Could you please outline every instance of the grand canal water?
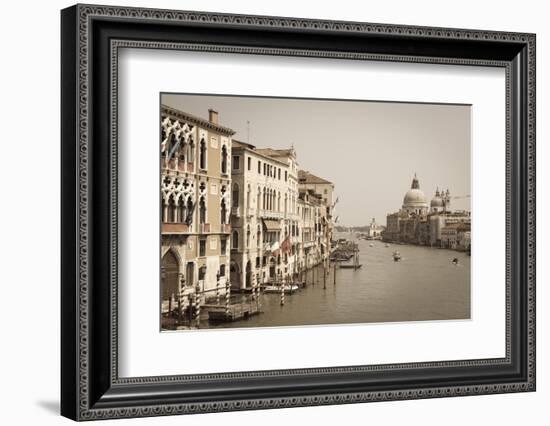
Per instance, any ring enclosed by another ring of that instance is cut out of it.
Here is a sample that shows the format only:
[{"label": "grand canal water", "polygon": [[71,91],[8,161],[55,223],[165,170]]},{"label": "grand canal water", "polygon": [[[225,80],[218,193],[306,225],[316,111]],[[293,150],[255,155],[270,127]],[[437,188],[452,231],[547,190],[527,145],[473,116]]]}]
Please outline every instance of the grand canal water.
[{"label": "grand canal water", "polygon": [[[410,245],[393,245],[386,247],[383,242],[359,240],[361,270],[337,269],[336,286],[331,272],[324,290],[321,268],[316,283],[285,297],[285,304],[281,307],[279,294],[263,294],[261,300],[263,313],[238,322],[217,324],[201,324],[201,328],[222,328],[309,325],[432,320],[461,319],[470,318],[470,257],[461,252]],[[402,254],[401,262],[394,262],[392,254],[396,249]],[[458,265],[451,263],[456,256],[459,260]]]}]

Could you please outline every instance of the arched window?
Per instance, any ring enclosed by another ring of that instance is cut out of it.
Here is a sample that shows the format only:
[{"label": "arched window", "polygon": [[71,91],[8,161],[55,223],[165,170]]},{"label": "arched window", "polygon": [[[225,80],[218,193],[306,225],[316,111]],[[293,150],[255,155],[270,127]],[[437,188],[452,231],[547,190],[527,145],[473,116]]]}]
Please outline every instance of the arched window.
[{"label": "arched window", "polygon": [[193,216],[194,206],[191,197],[189,197],[187,201],[186,217],[184,219],[183,217],[183,221],[188,225],[191,225],[193,221]]},{"label": "arched window", "polygon": [[201,197],[199,203],[199,223],[202,224],[206,223],[206,205],[205,198],[203,197]]},{"label": "arched window", "polygon": [[251,233],[250,230],[250,226],[249,224],[247,228],[246,241],[246,247],[249,248],[250,246],[250,237]]},{"label": "arched window", "polygon": [[235,229],[232,234],[232,248],[234,249],[238,249],[239,247],[239,236],[237,231]]},{"label": "arched window", "polygon": [[262,226],[258,225],[257,230],[256,243],[257,247],[260,247],[262,241],[261,238],[261,227]]},{"label": "arched window", "polygon": [[200,169],[206,170],[207,166],[206,167],[207,161],[206,157],[207,153],[207,148],[206,143],[204,139],[201,139],[200,144],[199,151],[200,149],[199,156],[200,154],[199,165]]},{"label": "arched window", "polygon": [[174,197],[175,196],[171,195],[170,196],[168,200],[168,219],[167,221],[172,223],[176,221],[176,207]]},{"label": "arched window", "polygon": [[186,147],[187,149],[187,161],[190,163],[194,163],[195,161],[195,147],[193,138],[191,138],[190,137],[189,142]]},{"label": "arched window", "polygon": [[252,195],[251,193],[251,189],[250,185],[248,185],[247,190],[247,199],[246,204],[248,209],[252,208],[251,207],[251,199]]},{"label": "arched window", "polygon": [[238,207],[239,205],[239,188],[237,184],[235,183],[233,184],[232,203],[232,207]]},{"label": "arched window", "polygon": [[203,266],[199,268],[198,275],[199,275],[198,278],[200,280],[204,280],[206,275],[206,266]]},{"label": "arched window", "polygon": [[183,224],[186,220],[187,215],[185,199],[182,197],[179,198],[177,209],[178,211],[178,222]]},{"label": "arched window", "polygon": [[226,199],[222,199],[221,202],[221,213],[220,211],[221,217],[221,223],[222,225],[226,224],[227,210],[225,200]]},{"label": "arched window", "polygon": [[227,174],[227,161],[228,157],[227,148],[225,145],[223,145],[221,155],[221,173],[223,174]]}]

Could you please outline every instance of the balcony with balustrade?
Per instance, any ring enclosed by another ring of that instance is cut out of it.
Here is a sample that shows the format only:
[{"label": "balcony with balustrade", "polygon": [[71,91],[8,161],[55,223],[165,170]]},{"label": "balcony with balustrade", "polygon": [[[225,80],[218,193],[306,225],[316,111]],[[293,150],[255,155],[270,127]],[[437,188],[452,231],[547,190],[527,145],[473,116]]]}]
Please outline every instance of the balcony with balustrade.
[{"label": "balcony with balustrade", "polygon": [[191,228],[188,224],[184,223],[163,222],[161,225],[161,233],[164,235],[179,235],[188,234],[191,232]]},{"label": "balcony with balustrade", "polygon": [[281,219],[285,216],[283,212],[272,211],[268,210],[259,210],[259,215],[261,218],[270,219]]}]

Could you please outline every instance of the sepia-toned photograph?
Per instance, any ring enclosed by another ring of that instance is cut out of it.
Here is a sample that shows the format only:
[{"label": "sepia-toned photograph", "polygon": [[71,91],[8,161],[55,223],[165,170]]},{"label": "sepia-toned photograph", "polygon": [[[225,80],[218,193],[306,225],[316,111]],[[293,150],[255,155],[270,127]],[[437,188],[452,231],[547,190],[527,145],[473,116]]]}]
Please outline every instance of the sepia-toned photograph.
[{"label": "sepia-toned photograph", "polygon": [[256,327],[276,327],[471,319],[471,104],[451,104],[184,94],[163,93],[160,97],[160,278],[159,301],[161,331]]}]

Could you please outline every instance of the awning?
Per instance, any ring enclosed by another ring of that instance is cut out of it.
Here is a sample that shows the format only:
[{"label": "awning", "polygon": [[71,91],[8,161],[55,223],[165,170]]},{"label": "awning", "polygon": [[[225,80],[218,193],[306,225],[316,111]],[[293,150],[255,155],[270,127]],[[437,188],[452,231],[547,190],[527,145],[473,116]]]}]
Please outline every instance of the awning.
[{"label": "awning", "polygon": [[263,223],[264,226],[267,231],[280,231],[281,228],[280,227],[279,221],[266,219],[262,219]]}]

